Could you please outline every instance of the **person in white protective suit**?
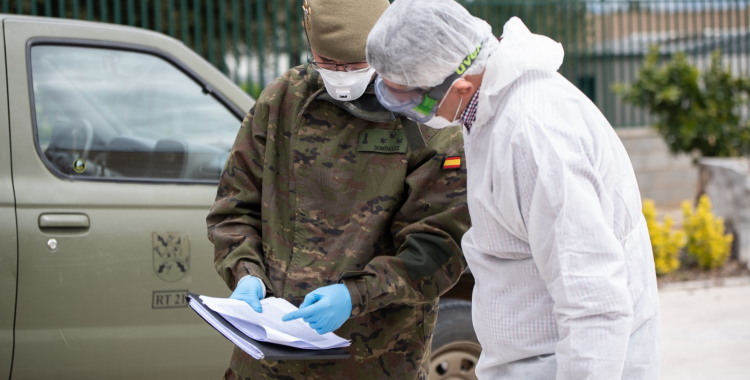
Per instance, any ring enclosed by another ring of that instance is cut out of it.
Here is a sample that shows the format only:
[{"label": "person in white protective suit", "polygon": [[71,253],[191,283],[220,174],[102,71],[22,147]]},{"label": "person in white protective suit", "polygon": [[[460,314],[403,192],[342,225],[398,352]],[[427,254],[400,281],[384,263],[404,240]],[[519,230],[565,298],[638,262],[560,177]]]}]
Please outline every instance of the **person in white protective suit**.
[{"label": "person in white protective suit", "polygon": [[383,106],[434,128],[463,124],[468,176],[468,203],[473,226],[463,238],[462,247],[476,282],[473,294],[473,323],[483,351],[475,371],[480,379],[658,379],[661,362],[661,330],[657,287],[651,246],[634,172],[625,149],[607,120],[590,100],[557,71],[565,55],[561,45],[544,36],[532,34],[518,17],[508,21],[498,42],[487,23],[472,16],[454,0],[395,0],[374,26],[367,40],[367,62],[377,71],[376,94]]}]

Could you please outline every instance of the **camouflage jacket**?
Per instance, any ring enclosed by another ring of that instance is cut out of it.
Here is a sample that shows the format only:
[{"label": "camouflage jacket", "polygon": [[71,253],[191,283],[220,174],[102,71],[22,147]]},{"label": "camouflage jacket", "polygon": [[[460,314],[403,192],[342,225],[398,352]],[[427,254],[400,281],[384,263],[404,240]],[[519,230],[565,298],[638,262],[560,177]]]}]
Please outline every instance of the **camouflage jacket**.
[{"label": "camouflage jacket", "polygon": [[[466,267],[459,241],[469,226],[465,163],[458,169],[443,169],[445,157],[463,156],[463,138],[460,128],[434,130],[419,126],[426,143],[424,148],[399,154],[406,144],[399,119],[384,124],[357,118],[336,105],[316,98],[326,90],[317,74],[300,65],[269,84],[243,122],[220,179],[216,200],[207,218],[209,239],[215,244],[215,268],[232,290],[245,274],[260,277],[267,288],[267,296],[283,297],[297,306],[315,288],[344,282],[352,296],[352,316],[336,333],[352,342],[349,360],[317,361],[255,361],[236,347],[230,367],[239,376],[255,379],[348,379],[415,378],[426,379],[432,335],[437,314],[437,298],[455,284]],[[379,143],[392,148],[389,153],[362,151]]]}]

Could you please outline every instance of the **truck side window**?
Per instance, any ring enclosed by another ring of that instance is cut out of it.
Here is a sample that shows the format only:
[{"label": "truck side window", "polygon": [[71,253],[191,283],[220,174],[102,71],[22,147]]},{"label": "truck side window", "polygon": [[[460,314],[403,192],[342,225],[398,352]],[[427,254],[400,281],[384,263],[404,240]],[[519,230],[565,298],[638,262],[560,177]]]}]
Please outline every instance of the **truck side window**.
[{"label": "truck side window", "polygon": [[37,143],[53,171],[79,178],[167,180],[177,182],[210,182],[218,179],[241,122],[239,118],[212,95],[205,92],[202,86],[178,68],[164,59],[147,53],[95,47],[40,45],[31,47],[31,70],[35,111]]}]

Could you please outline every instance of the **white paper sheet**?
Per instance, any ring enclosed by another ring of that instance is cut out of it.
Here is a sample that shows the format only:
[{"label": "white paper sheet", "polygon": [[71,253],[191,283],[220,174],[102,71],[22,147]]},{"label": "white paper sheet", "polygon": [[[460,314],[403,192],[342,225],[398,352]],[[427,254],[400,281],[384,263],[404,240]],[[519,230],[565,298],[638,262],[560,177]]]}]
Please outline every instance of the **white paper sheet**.
[{"label": "white paper sheet", "polygon": [[263,309],[262,313],[255,312],[246,302],[232,299],[201,296],[203,303],[214,311],[218,313],[239,330],[245,334],[256,340],[307,349],[323,349],[343,347],[348,347],[350,342],[332,333],[320,335],[301,319],[285,322],[281,320],[284,315],[298,309],[293,305],[282,298],[267,298],[260,301]]},{"label": "white paper sheet", "polygon": [[208,323],[232,342],[254,358],[259,360],[264,358],[264,355],[261,351],[246,340],[238,336],[219,322],[197,302],[189,302],[189,305]]}]

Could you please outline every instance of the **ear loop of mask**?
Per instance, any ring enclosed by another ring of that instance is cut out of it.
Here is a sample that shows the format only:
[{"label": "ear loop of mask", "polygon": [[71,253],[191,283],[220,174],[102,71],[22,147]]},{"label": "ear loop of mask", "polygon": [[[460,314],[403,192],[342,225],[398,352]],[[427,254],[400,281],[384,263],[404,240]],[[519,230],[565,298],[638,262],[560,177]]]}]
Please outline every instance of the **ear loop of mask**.
[{"label": "ear loop of mask", "polygon": [[[462,79],[462,77],[460,77],[455,79],[444,96],[443,97],[443,98],[438,105],[437,109],[436,110],[440,108],[446,99],[452,89],[452,88],[458,80]],[[462,104],[463,98],[459,97],[460,100],[453,119],[449,122],[453,123],[455,122],[457,117],[458,117],[458,113]]]}]

